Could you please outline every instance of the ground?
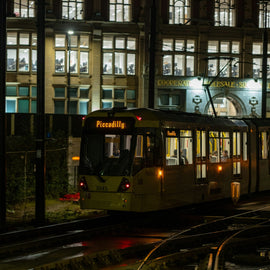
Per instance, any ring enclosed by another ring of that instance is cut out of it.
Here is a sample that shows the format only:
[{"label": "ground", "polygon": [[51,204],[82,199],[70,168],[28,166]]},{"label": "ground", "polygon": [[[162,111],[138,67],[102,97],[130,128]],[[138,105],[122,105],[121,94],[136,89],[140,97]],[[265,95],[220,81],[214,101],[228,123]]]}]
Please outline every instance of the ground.
[{"label": "ground", "polygon": [[[47,199],[45,205],[45,213],[46,223],[49,224],[64,222],[77,219],[81,219],[93,216],[102,214],[104,212],[97,210],[81,210],[78,202],[57,200],[55,199]],[[7,209],[6,222],[8,228],[21,227],[25,227],[30,226],[34,223],[35,217],[35,202],[26,202],[28,203],[23,203],[19,205],[13,206],[8,206]]]}]

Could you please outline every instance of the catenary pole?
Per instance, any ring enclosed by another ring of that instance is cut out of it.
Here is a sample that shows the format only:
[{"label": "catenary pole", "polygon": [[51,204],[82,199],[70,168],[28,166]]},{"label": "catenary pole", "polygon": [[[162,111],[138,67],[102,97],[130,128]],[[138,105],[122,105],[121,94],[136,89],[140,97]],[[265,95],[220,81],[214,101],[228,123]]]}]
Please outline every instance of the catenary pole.
[{"label": "catenary pole", "polygon": [[266,114],[267,90],[267,60],[268,42],[267,21],[267,6],[269,1],[265,1],[263,2],[264,8],[264,22],[263,41],[263,51],[262,70],[262,118],[266,118]]},{"label": "catenary pole", "polygon": [[36,0],[37,6],[37,70],[37,103],[36,134],[36,199],[35,212],[36,224],[39,225],[45,223],[45,177],[46,173],[45,154],[45,95],[45,0]]},{"label": "catenary pole", "polygon": [[5,85],[6,77],[6,1],[2,0],[4,1],[0,1],[0,230],[4,229],[6,225],[6,124],[5,103],[5,95],[6,89]]},{"label": "catenary pole", "polygon": [[150,36],[149,55],[149,94],[148,107],[150,108],[154,108],[154,104],[155,80],[155,53],[156,33],[156,7],[155,0],[153,0],[152,6],[151,9],[151,17],[150,28],[151,26],[150,32]]}]

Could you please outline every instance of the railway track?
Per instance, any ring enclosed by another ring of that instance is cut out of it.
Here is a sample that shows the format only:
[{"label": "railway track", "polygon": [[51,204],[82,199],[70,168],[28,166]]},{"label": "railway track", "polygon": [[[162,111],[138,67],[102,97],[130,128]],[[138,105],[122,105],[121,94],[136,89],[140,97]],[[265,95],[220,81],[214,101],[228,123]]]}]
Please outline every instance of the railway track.
[{"label": "railway track", "polygon": [[139,266],[134,268],[138,270],[145,269],[168,269],[168,267],[177,267],[192,263],[197,263],[205,258],[209,258],[207,265],[204,262],[200,269],[217,270],[223,269],[225,259],[235,247],[243,248],[250,244],[258,243],[262,244],[270,240],[270,224],[269,213],[270,207],[266,206],[259,209],[223,218],[219,218],[205,223],[194,226],[181,232],[175,234],[161,242],[151,250],[148,254],[142,261]]},{"label": "railway track", "polygon": [[[151,242],[146,244],[138,244],[127,248],[115,249],[108,249],[89,254],[82,254],[79,256],[62,260],[59,258],[46,264],[36,265],[33,269],[41,270],[64,269],[107,269],[108,266],[114,265],[114,269],[128,269],[122,266],[127,264],[129,269],[143,270],[151,269],[179,269],[179,267],[193,263],[201,265],[199,269],[215,270],[221,269],[228,256],[230,256],[232,248],[240,249],[246,247],[250,241],[263,243],[264,240],[269,240],[269,227],[270,211],[269,207],[263,207],[259,209],[225,217],[204,216],[202,221],[201,217],[196,219],[197,224],[189,228],[176,230],[174,229],[168,229],[167,235],[154,237],[145,233],[144,235],[135,229],[142,221],[142,216],[129,216],[125,218],[117,216],[105,216],[89,220],[73,222],[66,224],[56,225],[13,233],[9,233],[0,235],[0,258],[5,258],[17,255],[28,254],[34,250],[42,250],[55,247],[61,245],[67,245],[81,241],[94,235],[98,238],[106,233],[115,235],[114,241],[117,237],[128,238],[153,238]],[[154,217],[150,217],[148,222],[145,214],[143,222],[148,223]],[[185,215],[179,218],[184,219]],[[25,237],[19,237],[20,234]]]}]

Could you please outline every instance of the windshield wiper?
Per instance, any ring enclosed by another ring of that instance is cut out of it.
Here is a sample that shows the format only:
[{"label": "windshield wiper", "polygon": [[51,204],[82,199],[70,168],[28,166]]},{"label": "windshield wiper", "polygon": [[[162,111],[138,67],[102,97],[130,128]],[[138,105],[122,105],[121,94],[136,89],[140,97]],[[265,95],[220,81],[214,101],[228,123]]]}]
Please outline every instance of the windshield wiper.
[{"label": "windshield wiper", "polygon": [[100,182],[104,183],[105,181],[105,180],[102,176],[101,174],[104,172],[102,171],[99,173],[97,173],[95,174]]}]

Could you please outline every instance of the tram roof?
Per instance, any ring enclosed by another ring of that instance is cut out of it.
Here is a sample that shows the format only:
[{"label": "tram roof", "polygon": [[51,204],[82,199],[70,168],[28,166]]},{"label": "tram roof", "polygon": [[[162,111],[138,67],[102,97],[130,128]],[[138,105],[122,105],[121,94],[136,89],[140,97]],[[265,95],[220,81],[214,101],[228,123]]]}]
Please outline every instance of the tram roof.
[{"label": "tram roof", "polygon": [[145,108],[114,108],[112,109],[104,109],[92,112],[88,117],[116,116],[118,117],[125,116],[135,117],[138,116],[142,117],[143,120],[150,121],[159,121],[165,126],[172,126],[177,123],[186,123],[191,127],[197,126],[198,127],[212,126],[217,128],[228,127],[248,127],[244,120],[238,119],[232,119],[225,117],[215,117],[208,115],[203,115],[199,114],[176,111],[161,110]]}]

